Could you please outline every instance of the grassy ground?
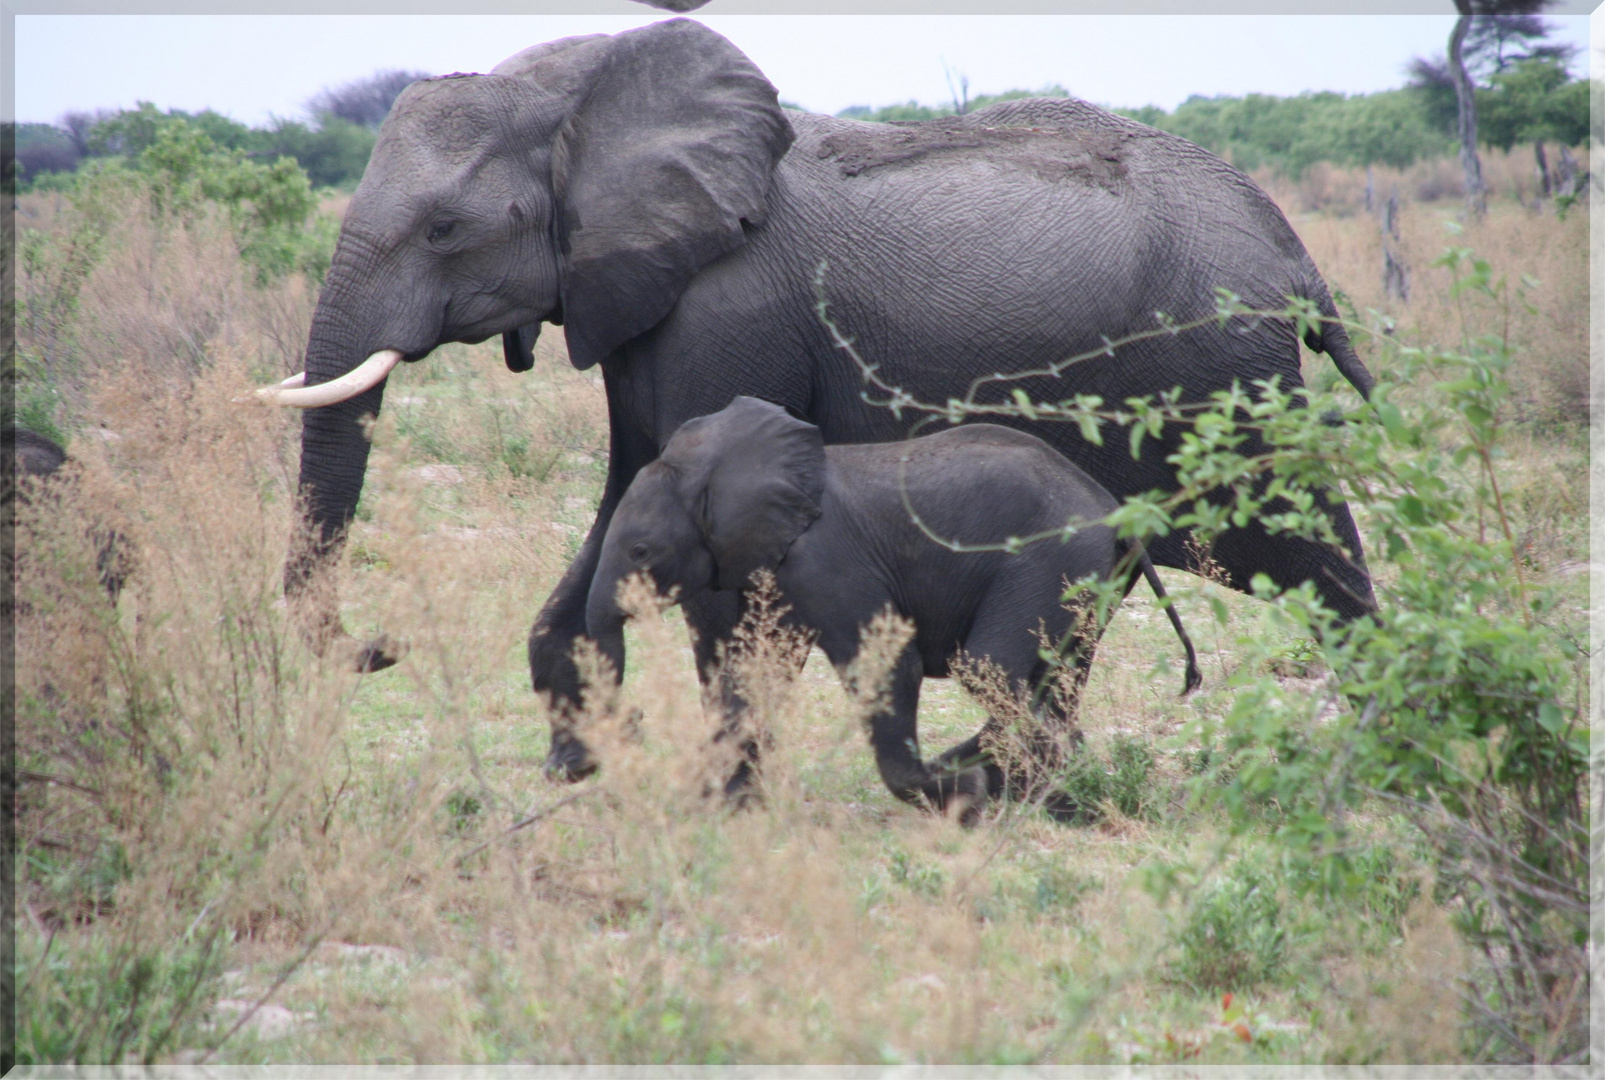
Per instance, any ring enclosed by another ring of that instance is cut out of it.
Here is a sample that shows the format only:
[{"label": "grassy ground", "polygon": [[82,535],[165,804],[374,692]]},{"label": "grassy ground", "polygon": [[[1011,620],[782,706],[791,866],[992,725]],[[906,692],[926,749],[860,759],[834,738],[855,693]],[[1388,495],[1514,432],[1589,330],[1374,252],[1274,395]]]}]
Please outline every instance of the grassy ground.
[{"label": "grassy ground", "polygon": [[[568,366],[557,332],[542,337],[532,373],[508,374],[495,344],[447,347],[392,376],[347,560],[336,581],[352,631],[386,630],[412,649],[396,669],[358,678],[308,654],[278,598],[298,428],[293,417],[229,401],[292,363],[311,300],[302,283],[255,289],[224,264],[203,224],[164,239],[118,234],[62,328],[31,331],[94,376],[63,388],[82,477],[61,515],[25,508],[23,586],[32,606],[19,619],[19,1018],[24,1056],[57,1061],[1129,1063],[1435,1062],[1461,1060],[1470,1045],[1449,983],[1475,965],[1407,849],[1342,905],[1300,892],[1279,852],[1188,806],[1183,785],[1200,765],[1188,721],[1225,711],[1244,642],[1281,634],[1260,604],[1185,573],[1163,572],[1202,654],[1204,691],[1182,700],[1180,652],[1161,612],[1139,588],[1105,637],[1083,705],[1084,789],[1102,801],[1098,821],[1070,828],[1006,808],[970,832],[894,802],[877,779],[853,703],[818,654],[789,687],[760,670],[771,742],[762,805],[734,814],[701,797],[717,769],[682,626],[673,611],[634,623],[624,698],[601,716],[602,777],[572,788],[542,777],[547,728],[522,656],[528,624],[588,529],[605,470],[606,420],[600,380]],[[1533,574],[1572,584],[1575,611],[1586,602],[1586,221],[1497,201],[1486,223],[1458,227],[1453,203],[1406,203],[1401,248],[1414,273],[1409,305],[1383,298],[1378,224],[1339,207],[1302,211],[1280,191],[1317,263],[1363,319],[1374,309],[1420,340],[1458,335],[1461,314],[1432,258],[1451,242],[1476,248],[1532,297],[1509,326],[1528,359],[1518,377],[1521,432],[1510,446],[1511,499]],[[139,552],[133,583],[114,612],[99,593],[81,521],[100,514]],[[979,727],[983,711],[954,684],[927,682],[920,718],[928,751],[951,745]],[[1286,639],[1276,670],[1288,694],[1319,695],[1324,671],[1312,643]],[[49,231],[59,207],[40,198],[25,202],[19,223]],[[40,271],[19,293],[46,295],[58,279]],[[1378,810],[1362,826],[1386,835],[1398,825]],[[1311,382],[1331,379],[1325,359],[1308,357]],[[616,724],[635,707],[643,718],[634,734]]]}]

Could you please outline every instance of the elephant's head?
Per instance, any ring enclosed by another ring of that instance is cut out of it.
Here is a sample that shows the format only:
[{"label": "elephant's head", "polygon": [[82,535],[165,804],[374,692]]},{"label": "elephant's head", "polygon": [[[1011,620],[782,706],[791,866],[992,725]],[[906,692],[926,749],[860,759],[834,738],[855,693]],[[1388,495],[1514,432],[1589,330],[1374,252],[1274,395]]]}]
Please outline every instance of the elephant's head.
[{"label": "elephant's head", "polygon": [[[645,574],[663,594],[677,588],[681,599],[704,590],[741,589],[756,570],[776,568],[793,542],[819,517],[824,484],[825,456],[821,430],[760,399],[739,396],[721,412],[687,421],[669,440],[660,458],[639,472],[611,518],[588,595],[587,632],[620,675],[624,657],[623,626],[626,616],[617,599],[620,585],[632,574]],[[554,731],[552,771],[574,775],[588,771],[575,766],[588,757],[568,733]]]},{"label": "elephant's head", "polygon": [[526,371],[540,322],[563,324],[573,364],[585,369],[663,319],[695,272],[744,242],[744,225],[762,223],[770,174],[793,137],[772,87],[753,64],[727,41],[691,20],[672,20],[614,36],[596,35],[555,41],[518,53],[487,75],[454,75],[415,83],[401,94],[381,130],[370,163],[346,214],[336,252],[313,318],[304,374],[259,393],[268,400],[305,408],[300,481],[315,530],[311,556],[290,560],[285,585],[294,594],[348,525],[361,489],[369,449],[361,420],[378,412],[385,377],[398,360],[418,360],[446,341],[478,342],[501,333],[508,366]]}]

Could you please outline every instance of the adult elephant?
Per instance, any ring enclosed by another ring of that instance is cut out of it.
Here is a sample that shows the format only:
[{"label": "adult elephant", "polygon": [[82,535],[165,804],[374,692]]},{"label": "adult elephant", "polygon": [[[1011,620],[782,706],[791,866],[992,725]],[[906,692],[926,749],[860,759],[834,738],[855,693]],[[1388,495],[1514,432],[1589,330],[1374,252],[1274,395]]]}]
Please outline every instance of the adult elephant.
[{"label": "adult elephant", "polygon": [[[508,366],[527,370],[540,322],[562,325],[575,367],[602,366],[610,421],[609,477],[588,540],[537,618],[528,643],[533,686],[563,708],[580,694],[571,648],[584,631],[587,592],[612,510],[633,478],[686,419],[718,411],[738,394],[768,399],[819,426],[828,442],[876,442],[903,437],[908,424],[862,400],[863,377],[816,317],[814,273],[825,260],[832,315],[886,380],[925,400],[946,401],[983,373],[1034,368],[1153,325],[1156,310],[1183,321],[1211,313],[1220,286],[1265,309],[1302,296],[1336,319],[1327,287],[1282,213],[1246,176],[1190,143],[1072,99],[1015,101],[924,125],[880,125],[782,111],[764,75],[726,39],[681,18],[616,35],[567,38],[520,52],[487,75],[456,75],[414,83],[394,104],[348,212],[311,328],[303,388],[269,388],[263,395],[306,407],[300,479],[316,530],[312,553],[291,558],[285,580],[292,595],[339,541],[359,497],[369,448],[360,420],[379,411],[386,372],[449,341],[478,342],[501,333]],[[1295,325],[1271,319],[1243,332],[1212,327],[1148,339],[1024,389],[1057,400],[1077,391],[1116,401],[1184,386],[1186,400],[1270,376],[1301,385]],[[1239,589],[1260,571],[1286,587],[1310,579],[1337,611],[1353,618],[1374,603],[1351,516],[1340,503],[1330,509],[1346,554],[1251,525],[1222,536],[1211,553]],[[1093,447],[1066,426],[1033,427],[1119,497],[1176,484],[1164,461],[1175,436],[1148,443],[1134,462],[1121,438]],[[718,592],[688,608],[704,668],[736,617],[736,595]],[[1372,381],[1335,320],[1307,336],[1363,394]],[[1156,563],[1186,568],[1185,537],[1173,535],[1150,545]],[[392,662],[385,648],[369,645],[356,658],[368,670]],[[552,764],[568,764],[562,723],[555,724]]]}]

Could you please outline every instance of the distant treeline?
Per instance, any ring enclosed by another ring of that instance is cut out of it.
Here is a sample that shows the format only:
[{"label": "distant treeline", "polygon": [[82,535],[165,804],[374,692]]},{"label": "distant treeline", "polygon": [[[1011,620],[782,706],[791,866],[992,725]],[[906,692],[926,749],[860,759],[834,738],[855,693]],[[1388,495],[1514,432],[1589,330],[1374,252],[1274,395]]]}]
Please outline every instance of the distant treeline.
[{"label": "distant treeline", "polygon": [[73,173],[83,161],[114,156],[132,160],[153,143],[162,129],[179,121],[207,136],[220,149],[242,152],[248,158],[270,164],[282,156],[295,159],[316,187],[351,187],[361,178],[375,141],[375,130],[331,115],[314,124],[282,120],[257,129],[211,111],[192,113],[174,109],[162,112],[149,102],[141,102],[138,108],[100,115],[76,132],[67,126],[33,123],[17,124],[16,137],[17,180],[25,184],[47,174]]},{"label": "distant treeline", "polygon": [[[1190,97],[1170,113],[1156,106],[1113,111],[1189,140],[1249,171],[1266,165],[1295,178],[1319,160],[1345,166],[1378,164],[1404,168],[1418,160],[1454,153],[1457,110],[1452,87],[1437,82],[1359,96],[1325,92],[1285,97],[1266,95]],[[1570,77],[1561,59],[1536,58],[1516,62],[1489,76],[1488,86],[1476,88],[1479,138],[1485,145],[1507,150],[1516,144],[1544,140],[1575,146],[1585,143],[1589,135],[1590,83]],[[841,116],[883,122],[935,119],[962,111],[957,106],[926,106],[912,102],[876,109],[859,106],[842,111]],[[997,102],[1028,96],[1070,96],[1058,85],[1038,90],[979,96],[965,103],[964,112]]]},{"label": "distant treeline", "polygon": [[15,125],[15,170],[8,161],[7,175],[25,184],[48,174],[72,174],[84,160],[116,158],[132,163],[156,142],[163,129],[181,124],[190,132],[206,136],[212,148],[269,165],[284,157],[295,159],[314,186],[351,188],[360,180],[372,150],[379,127],[399,93],[412,82],[428,76],[421,71],[386,70],[341,86],[322,90],[306,104],[312,121],[277,119],[262,127],[251,127],[210,110],[194,113],[176,109],[161,111],[149,102],[139,102],[137,109],[66,114],[58,124],[27,123]]},{"label": "distant treeline", "polygon": [[[1153,105],[1116,112],[1186,138],[1248,170],[1268,166],[1296,178],[1318,160],[1340,165],[1400,166],[1454,152],[1456,107],[1452,88],[1440,82],[1369,94],[1307,93],[1296,96],[1190,97],[1170,113]],[[399,89],[420,73],[386,72],[321,95],[314,101],[316,121],[279,120],[256,129],[213,112],[160,111],[147,101],[134,110],[66,116],[61,124],[16,124],[14,177],[21,185],[60,183],[47,174],[72,174],[85,159],[120,157],[130,161],[155,142],[161,128],[180,122],[208,137],[216,147],[267,164],[286,156],[298,162],[314,186],[352,188],[361,177],[374,143],[377,127]],[[1562,58],[1536,57],[1509,64],[1476,90],[1479,138],[1487,145],[1507,150],[1516,144],[1542,140],[1577,146],[1589,138],[1590,83],[1569,76]],[[854,105],[839,116],[882,122],[927,120],[973,110],[1001,101],[1034,96],[1070,96],[1061,85],[1035,90],[1012,90],[938,107],[911,102],[878,108]]]}]

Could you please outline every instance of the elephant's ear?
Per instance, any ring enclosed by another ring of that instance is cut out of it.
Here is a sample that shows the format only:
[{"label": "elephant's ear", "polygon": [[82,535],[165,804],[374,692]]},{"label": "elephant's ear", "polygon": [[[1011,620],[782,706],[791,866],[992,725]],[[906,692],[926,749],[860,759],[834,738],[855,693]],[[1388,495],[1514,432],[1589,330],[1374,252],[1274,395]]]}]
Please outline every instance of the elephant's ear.
[{"label": "elephant's ear", "polygon": [[692,20],[677,19],[617,35],[602,50],[589,40],[550,59],[567,64],[598,53],[599,65],[585,95],[558,133],[552,163],[559,249],[564,269],[562,298],[569,353],[574,366],[583,370],[662,320],[697,271],[744,243],[743,224],[762,224],[771,172],[794,138],[772,87],[756,66],[728,41]]},{"label": "elephant's ear", "polygon": [[661,459],[678,475],[681,497],[697,518],[715,562],[715,589],[743,588],[754,571],[779,565],[793,541],[819,517],[824,486],[825,456],[821,430],[795,418],[778,406],[751,397],[738,397],[722,412],[686,422],[666,445]]},{"label": "elephant's ear", "polygon": [[492,70],[492,74],[532,79],[550,93],[565,94],[588,85],[610,38],[603,33],[567,37],[529,47],[499,63]]}]

